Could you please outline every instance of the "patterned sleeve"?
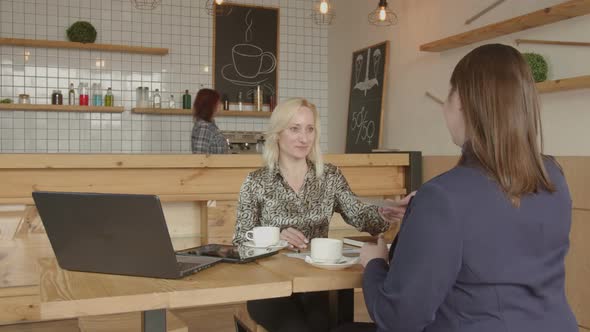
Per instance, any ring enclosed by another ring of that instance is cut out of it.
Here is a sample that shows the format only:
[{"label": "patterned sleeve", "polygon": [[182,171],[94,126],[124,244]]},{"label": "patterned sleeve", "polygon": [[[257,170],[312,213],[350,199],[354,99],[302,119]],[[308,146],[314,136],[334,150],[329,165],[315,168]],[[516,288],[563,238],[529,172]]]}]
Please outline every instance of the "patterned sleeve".
[{"label": "patterned sleeve", "polygon": [[197,122],[193,128],[192,135],[192,152],[195,154],[209,154],[209,146],[211,142],[212,137],[212,133],[207,126],[200,126]]},{"label": "patterned sleeve", "polygon": [[379,215],[377,206],[366,204],[358,200],[356,196],[351,190],[347,182],[340,170],[337,167],[334,175],[335,197],[335,211],[341,214],[345,222],[353,226],[360,231],[368,232],[373,235],[387,231],[390,225]]},{"label": "patterned sleeve", "polygon": [[238,201],[236,225],[234,236],[232,242],[235,246],[247,241],[245,236],[247,231],[248,231],[260,224],[259,218],[260,216],[260,206],[257,197],[257,188],[258,186],[252,174],[250,173],[242,185]]}]

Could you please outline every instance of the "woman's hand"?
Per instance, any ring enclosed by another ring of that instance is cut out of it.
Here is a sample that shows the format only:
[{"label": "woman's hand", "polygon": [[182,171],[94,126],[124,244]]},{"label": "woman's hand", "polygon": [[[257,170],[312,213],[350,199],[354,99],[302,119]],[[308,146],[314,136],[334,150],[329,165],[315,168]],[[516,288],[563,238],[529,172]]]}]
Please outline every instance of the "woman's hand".
[{"label": "woman's hand", "polygon": [[398,206],[390,207],[381,207],[377,210],[382,218],[390,223],[400,222],[405,213],[410,200],[416,193],[416,191],[413,191],[401,200],[397,201],[389,200],[395,202]]},{"label": "woman's hand", "polygon": [[309,241],[302,232],[294,228],[289,227],[281,231],[280,237],[282,240],[286,240],[289,244],[291,248],[298,248],[303,249],[307,248]]},{"label": "woman's hand", "polygon": [[381,258],[388,262],[388,251],[387,246],[384,239],[382,235],[379,235],[377,245],[370,243],[365,243],[361,249],[360,254],[360,260],[363,267],[365,267],[371,259]]}]

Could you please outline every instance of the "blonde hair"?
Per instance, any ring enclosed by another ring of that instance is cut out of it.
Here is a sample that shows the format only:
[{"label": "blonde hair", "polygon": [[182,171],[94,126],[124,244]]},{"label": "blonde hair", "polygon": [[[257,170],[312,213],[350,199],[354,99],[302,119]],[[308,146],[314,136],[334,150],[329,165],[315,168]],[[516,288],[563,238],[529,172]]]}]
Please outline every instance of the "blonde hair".
[{"label": "blonde hair", "polygon": [[316,176],[320,179],[323,175],[324,165],[320,147],[320,118],[316,106],[305,99],[301,98],[290,98],[278,104],[271,115],[269,128],[265,136],[265,144],[263,154],[263,159],[267,167],[273,172],[278,162],[280,152],[278,142],[280,133],[287,128],[291,120],[297,111],[302,107],[307,107],[312,111],[314,118],[314,143],[310,152],[307,158],[312,161],[315,165]]},{"label": "blonde hair", "polygon": [[537,92],[530,68],[518,50],[510,46],[498,44],[490,44],[476,48],[464,57],[455,68],[451,78],[452,91],[457,91],[462,105],[466,128],[467,149],[471,151],[487,173],[494,178],[514,204],[518,206],[521,196],[543,190],[553,192],[555,189],[544,166],[542,151],[543,146],[540,111]]}]

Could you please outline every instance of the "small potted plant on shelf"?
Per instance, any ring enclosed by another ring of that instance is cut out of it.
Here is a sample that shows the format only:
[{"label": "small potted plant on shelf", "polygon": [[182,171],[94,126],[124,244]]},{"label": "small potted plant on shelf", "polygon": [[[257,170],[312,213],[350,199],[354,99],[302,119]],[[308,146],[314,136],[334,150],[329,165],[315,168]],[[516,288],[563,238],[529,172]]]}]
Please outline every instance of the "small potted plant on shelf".
[{"label": "small potted plant on shelf", "polygon": [[523,56],[529,65],[531,69],[535,82],[544,82],[547,78],[548,66],[546,61],[542,55],[535,53],[523,53]]},{"label": "small potted plant on shelf", "polygon": [[96,30],[91,23],[84,21],[77,21],[68,28],[66,32],[69,40],[73,42],[88,43],[92,43],[96,40],[97,34]]}]

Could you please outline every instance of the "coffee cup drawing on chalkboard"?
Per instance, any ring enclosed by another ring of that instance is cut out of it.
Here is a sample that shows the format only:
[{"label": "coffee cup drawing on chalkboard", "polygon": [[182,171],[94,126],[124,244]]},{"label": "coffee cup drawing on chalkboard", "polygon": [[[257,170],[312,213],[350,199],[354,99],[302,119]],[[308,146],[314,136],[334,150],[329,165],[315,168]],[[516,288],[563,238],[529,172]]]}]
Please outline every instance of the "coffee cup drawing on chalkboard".
[{"label": "coffee cup drawing on chalkboard", "polygon": [[[261,48],[251,44],[237,44],[232,49],[232,57],[234,68],[239,75],[244,78],[256,78],[258,75],[271,73],[276,67],[276,59],[271,52],[264,52]],[[262,69],[265,57],[269,60],[266,69]]]},{"label": "coffee cup drawing on chalkboard", "polygon": [[263,83],[270,78],[261,75],[269,74],[276,70],[277,60],[275,56],[272,52],[266,52],[260,47],[252,43],[253,37],[253,33],[252,29],[253,23],[251,10],[247,12],[244,22],[247,28],[244,32],[245,36],[245,42],[237,44],[232,47],[232,63],[223,66],[221,72],[222,77],[228,81],[236,85],[253,87]]}]

